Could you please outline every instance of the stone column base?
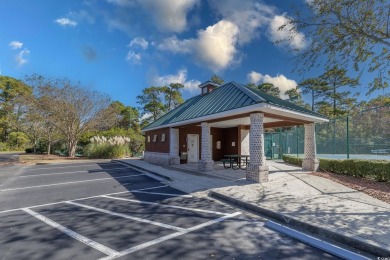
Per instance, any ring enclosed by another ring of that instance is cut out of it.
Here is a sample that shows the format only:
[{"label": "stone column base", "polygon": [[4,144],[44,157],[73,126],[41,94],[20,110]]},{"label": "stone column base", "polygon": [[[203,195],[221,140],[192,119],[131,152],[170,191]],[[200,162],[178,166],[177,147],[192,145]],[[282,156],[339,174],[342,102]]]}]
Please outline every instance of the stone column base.
[{"label": "stone column base", "polygon": [[268,180],[268,174],[269,170],[268,166],[256,165],[250,163],[246,171],[246,180],[253,181],[258,183],[267,182]]},{"label": "stone column base", "polygon": [[307,171],[317,171],[319,168],[319,160],[317,159],[303,159],[302,166],[302,170]]},{"label": "stone column base", "polygon": [[168,164],[171,165],[176,165],[180,164],[180,157],[178,156],[171,156],[170,155]]},{"label": "stone column base", "polygon": [[214,161],[212,160],[208,161],[200,160],[198,163],[198,170],[201,172],[210,172],[214,170]]}]

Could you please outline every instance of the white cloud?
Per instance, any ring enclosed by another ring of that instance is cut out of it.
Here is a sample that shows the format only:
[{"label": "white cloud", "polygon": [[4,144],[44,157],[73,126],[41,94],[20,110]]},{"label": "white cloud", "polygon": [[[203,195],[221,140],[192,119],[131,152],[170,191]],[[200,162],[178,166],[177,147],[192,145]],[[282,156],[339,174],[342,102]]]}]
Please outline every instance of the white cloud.
[{"label": "white cloud", "polygon": [[129,51],[127,54],[125,59],[129,62],[135,64],[141,64],[141,55],[140,53],[136,53],[132,51]]},{"label": "white cloud", "polygon": [[208,27],[204,30],[198,32],[198,39],[196,45],[196,52],[198,58],[207,66],[214,71],[218,71],[224,69],[230,65],[233,61],[235,55],[237,51],[236,49],[237,35],[239,31],[237,26],[233,23],[225,20],[220,20],[217,24]]},{"label": "white cloud", "polygon": [[233,23],[239,28],[238,37],[238,41],[241,45],[249,42],[256,38],[260,35],[259,29],[263,26],[267,25],[272,17],[276,11],[274,7],[263,4],[258,3],[254,0],[236,1],[238,0],[224,0],[223,2],[219,0],[209,0],[211,7],[225,20],[227,20]]},{"label": "white cloud", "polygon": [[169,51],[175,53],[191,53],[191,51],[194,39],[189,39],[179,40],[176,36],[172,36],[163,40],[157,47],[158,49],[163,50]]},{"label": "white cloud", "polygon": [[204,30],[199,30],[197,38],[195,38],[180,40],[175,37],[171,37],[164,40],[158,47],[160,50],[168,50],[174,53],[190,53],[201,63],[215,72],[217,72],[224,69],[233,63],[237,51],[236,47],[237,41],[238,28],[233,22],[222,20],[217,23],[208,27]]},{"label": "white cloud", "polygon": [[138,37],[134,38],[129,44],[128,47],[138,46],[142,48],[143,49],[147,49],[149,44],[144,38],[140,37]]},{"label": "white cloud", "polygon": [[[289,18],[285,16],[275,15],[269,25],[268,32],[268,36],[270,40],[275,42],[280,41],[285,42],[285,44],[281,43],[281,46],[288,46],[294,49],[300,50],[305,48],[307,45],[307,41],[304,34],[295,30],[290,26],[288,25],[281,30],[279,30],[280,26],[289,23]],[[291,42],[287,41],[292,38]]]},{"label": "white cloud", "polygon": [[177,74],[173,74],[162,76],[155,76],[152,83],[156,85],[161,86],[168,85],[172,83],[179,83],[184,85],[184,90],[186,90],[192,93],[200,89],[199,88],[198,86],[202,83],[200,81],[196,80],[187,80],[187,70],[185,69],[180,69]]},{"label": "white cloud", "polygon": [[23,44],[22,42],[17,41],[13,41],[9,43],[9,47],[12,49],[18,49],[22,48]]},{"label": "white cloud", "polygon": [[156,25],[159,29],[163,31],[174,32],[178,33],[184,31],[187,27],[187,14],[197,3],[198,5],[199,0],[177,0],[173,1],[161,0],[139,0],[138,2],[146,11],[150,13],[154,20]]},{"label": "white cloud", "polygon": [[70,18],[58,18],[60,19],[56,19],[55,22],[64,27],[68,26],[72,26],[73,27],[77,26],[77,22],[74,21],[69,19]]},{"label": "white cloud", "polygon": [[269,75],[264,75],[260,73],[253,71],[251,71],[247,76],[249,81],[252,83],[256,84],[265,83],[272,83],[272,84],[280,89],[280,97],[286,99],[284,98],[288,98],[288,96],[284,94],[287,90],[298,87],[297,86],[297,84],[295,80],[289,79],[287,78],[283,75],[278,75],[275,77],[273,77]]},{"label": "white cloud", "polygon": [[27,49],[25,49],[21,51],[16,55],[15,59],[19,67],[20,66],[21,66],[28,62],[28,60],[24,57],[29,54],[30,54],[30,51]]}]

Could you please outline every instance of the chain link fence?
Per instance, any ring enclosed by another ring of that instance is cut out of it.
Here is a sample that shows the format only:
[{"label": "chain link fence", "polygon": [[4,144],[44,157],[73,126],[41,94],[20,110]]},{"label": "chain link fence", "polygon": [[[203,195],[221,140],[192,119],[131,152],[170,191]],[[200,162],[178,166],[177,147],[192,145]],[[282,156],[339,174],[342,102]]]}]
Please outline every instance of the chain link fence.
[{"label": "chain link fence", "polygon": [[[317,151],[318,157],[323,158],[346,159],[359,159],[390,160],[390,106],[382,106],[360,112],[350,116],[341,117],[331,120],[327,123],[316,124],[316,131]],[[285,154],[303,157],[304,149],[304,127],[294,127],[288,130],[270,133],[265,133],[265,151],[267,159],[281,159],[282,155]]]}]

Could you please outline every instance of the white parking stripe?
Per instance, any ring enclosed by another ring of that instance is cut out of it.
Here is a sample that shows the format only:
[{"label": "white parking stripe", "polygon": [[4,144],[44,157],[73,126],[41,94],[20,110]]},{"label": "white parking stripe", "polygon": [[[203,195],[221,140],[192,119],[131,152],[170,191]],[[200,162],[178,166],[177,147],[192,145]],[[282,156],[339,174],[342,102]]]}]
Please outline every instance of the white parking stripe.
[{"label": "white parking stripe", "polygon": [[81,207],[100,212],[128,219],[134,220],[140,222],[151,224],[157,226],[163,227],[165,228],[174,230],[179,231],[183,231],[184,229],[182,228],[162,223],[136,217],[135,217],[128,215],[107,210],[91,206],[74,202],[70,201],[67,202],[67,204],[75,205],[76,206]]},{"label": "white parking stripe", "polygon": [[231,214],[230,214],[214,220],[209,221],[199,225],[183,230],[185,231],[178,232],[165,236],[159,238],[130,248],[117,253],[118,254],[108,256],[100,259],[103,260],[109,260],[121,257],[135,252],[160,243],[176,237],[183,235],[214,224],[239,215],[242,213],[240,212],[236,212]]},{"label": "white parking stripe", "polygon": [[114,162],[106,162],[108,163],[103,163],[87,164],[83,164],[77,165],[77,162],[76,165],[67,165],[61,164],[65,166],[61,166],[53,167],[35,168],[31,167],[25,169],[32,170],[43,170],[48,169],[65,168],[75,167],[92,166],[99,166],[99,164],[117,164],[118,166],[118,163]]},{"label": "white parking stripe", "polygon": [[[146,188],[134,190],[119,192],[114,193],[104,194],[93,196],[80,198],[72,200],[73,201],[77,201],[84,200],[88,199],[101,197],[103,195],[113,195],[125,193],[128,193],[140,190],[149,190],[153,189],[164,188],[168,186],[169,185],[161,185],[163,186],[159,186]],[[52,202],[54,203],[41,204],[27,207],[31,209],[32,208],[42,207],[46,206],[55,205],[67,202],[69,200],[64,200],[66,201]],[[13,212],[22,210],[25,208],[17,208],[13,209],[1,211],[0,210],[0,214]]]},{"label": "white parking stripe", "polygon": [[127,199],[109,196],[108,195],[104,195],[100,197],[119,200],[126,201],[143,204],[155,205],[168,208],[173,208],[185,210],[192,211],[207,213],[221,215],[229,215],[229,213],[225,213],[213,211],[205,210],[194,208],[183,207],[179,206],[169,205],[151,202],[137,200]]},{"label": "white parking stripe", "polygon": [[85,172],[87,173],[91,171],[94,171],[91,173],[105,172],[113,170],[126,169],[130,168],[128,167],[119,167],[117,168],[104,169],[100,169],[82,170],[78,171],[62,172],[54,173],[42,174],[26,175],[18,176],[18,178],[34,177],[45,176],[52,175],[69,174]]},{"label": "white parking stripe", "polygon": [[86,237],[71,230],[52,220],[28,208],[24,208],[23,211],[40,220],[50,226],[59,230],[69,236],[105,254],[109,256],[113,256],[118,254],[119,252],[116,251],[101,244]]},{"label": "white parking stripe", "polygon": [[189,194],[176,194],[164,193],[148,192],[140,191],[136,191],[136,193],[145,193],[150,194],[161,195],[166,196],[181,197],[192,198],[193,196]]},{"label": "white parking stripe", "polygon": [[108,180],[125,178],[141,176],[146,175],[144,174],[138,174],[136,175],[129,175],[117,177],[113,177],[96,179],[79,181],[68,182],[51,184],[41,185],[36,186],[32,186],[13,188],[0,190],[0,192],[11,191],[17,190],[28,189],[37,188],[54,186],[72,184],[89,182],[102,181]]}]

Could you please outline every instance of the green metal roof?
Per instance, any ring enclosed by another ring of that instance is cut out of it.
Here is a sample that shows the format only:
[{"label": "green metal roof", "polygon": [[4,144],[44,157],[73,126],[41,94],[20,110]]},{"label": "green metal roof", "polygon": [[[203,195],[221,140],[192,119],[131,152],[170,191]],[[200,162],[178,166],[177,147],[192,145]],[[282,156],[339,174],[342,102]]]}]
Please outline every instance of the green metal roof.
[{"label": "green metal roof", "polygon": [[322,115],[311,111],[279,98],[274,97],[263,92],[243,85],[235,82],[230,82],[219,87],[207,94],[203,95],[199,95],[189,99],[179,106],[145,127],[143,130],[146,130],[167,125],[214,114],[236,109],[260,103],[267,103],[291,110],[318,117],[326,118]]}]

